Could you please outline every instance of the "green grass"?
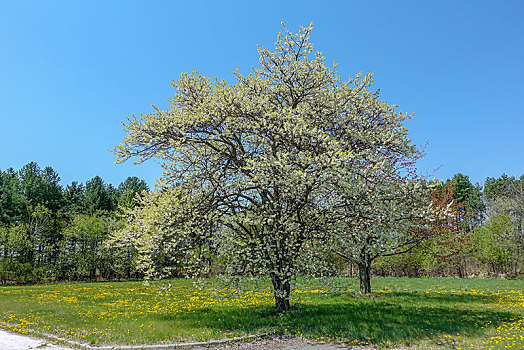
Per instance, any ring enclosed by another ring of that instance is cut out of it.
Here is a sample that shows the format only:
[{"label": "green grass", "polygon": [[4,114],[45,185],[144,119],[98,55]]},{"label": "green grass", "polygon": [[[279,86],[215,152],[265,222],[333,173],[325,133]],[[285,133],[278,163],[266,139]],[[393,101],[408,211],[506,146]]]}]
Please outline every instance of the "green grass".
[{"label": "green grass", "polygon": [[[354,279],[339,279],[338,283],[350,286],[339,293],[327,293],[320,284],[299,287],[292,300],[292,310],[279,314],[274,311],[270,290],[251,289],[239,294],[226,288],[216,291],[210,283],[203,289],[196,288],[191,280],[180,279],[153,283],[146,287],[143,282],[69,283],[8,287],[0,287],[0,326],[23,334],[37,330],[92,344],[143,344],[217,339],[273,330],[278,333],[318,340],[358,344],[372,344],[380,348],[411,346],[415,348],[455,349],[524,348],[524,280],[429,278],[419,279],[397,278],[373,278],[372,283],[375,292],[370,296],[361,296],[357,293],[358,281]],[[169,290],[164,289],[169,281],[172,286]]]}]

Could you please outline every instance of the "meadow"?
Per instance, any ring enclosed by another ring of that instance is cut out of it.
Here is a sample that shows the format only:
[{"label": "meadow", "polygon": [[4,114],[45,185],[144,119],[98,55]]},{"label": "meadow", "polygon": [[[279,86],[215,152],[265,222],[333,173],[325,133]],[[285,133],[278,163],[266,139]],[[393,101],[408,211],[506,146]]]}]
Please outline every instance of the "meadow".
[{"label": "meadow", "polygon": [[358,292],[358,280],[349,278],[336,279],[339,289],[330,291],[321,283],[309,283],[297,286],[292,298],[292,310],[280,314],[275,311],[269,285],[252,285],[241,291],[210,280],[200,285],[191,280],[179,279],[152,282],[149,286],[140,281],[75,283],[0,287],[0,327],[23,334],[44,332],[91,344],[145,344],[219,339],[267,331],[322,341],[359,345],[373,345],[378,348],[402,347],[448,349],[485,349],[524,348],[524,280],[432,278],[375,278],[371,281],[375,292],[370,296],[361,296]]}]

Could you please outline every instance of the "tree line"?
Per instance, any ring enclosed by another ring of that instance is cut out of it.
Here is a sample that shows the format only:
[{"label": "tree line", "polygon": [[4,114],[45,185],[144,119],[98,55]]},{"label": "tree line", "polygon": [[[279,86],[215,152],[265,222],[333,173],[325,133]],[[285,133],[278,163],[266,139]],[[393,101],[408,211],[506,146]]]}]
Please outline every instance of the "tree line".
[{"label": "tree line", "polygon": [[448,276],[471,277],[475,276],[494,277],[521,277],[524,273],[524,174],[518,178],[504,174],[497,178],[487,177],[483,185],[472,183],[467,175],[459,173],[443,183],[441,187],[450,186],[452,190],[454,227],[433,227],[434,230],[444,229],[448,234],[425,241],[406,254],[379,259],[374,267],[374,274],[385,276]]},{"label": "tree line", "polygon": [[83,184],[75,181],[64,187],[60,185],[60,178],[57,172],[51,167],[40,168],[36,162],[30,162],[17,171],[11,168],[4,171],[0,170],[0,283],[50,282],[60,280],[77,280],[114,279],[137,277],[134,265],[135,254],[133,250],[127,249],[110,248],[104,244],[111,232],[119,229],[122,225],[121,215],[124,209],[135,207],[135,195],[149,190],[146,182],[135,177],[129,177],[116,187],[103,181],[100,176],[96,176]]},{"label": "tree line", "polygon": [[[137,251],[131,246],[108,245],[111,234],[123,228],[124,224],[122,215],[124,208],[133,208],[137,204],[135,196],[149,189],[145,181],[130,176],[117,187],[107,184],[98,175],[84,184],[75,181],[64,187],[60,185],[60,176],[50,167],[41,168],[32,161],[17,171],[11,168],[0,172],[0,283],[48,282],[58,280],[82,280],[136,278],[143,275],[136,269]],[[467,175],[459,173],[441,183],[437,191],[441,193],[447,187],[451,187],[451,196],[444,197],[446,205],[453,204],[454,225],[432,226],[433,231],[445,231],[432,239],[416,240],[416,246],[404,254],[380,257],[373,262],[372,274],[379,276],[460,276],[500,276],[515,277],[522,276],[524,269],[524,175],[519,178],[503,175],[497,178],[487,177],[483,185],[472,183]],[[356,275],[359,267],[354,263],[350,262],[346,264],[337,263],[337,273]],[[171,276],[183,275],[184,266],[178,265]],[[156,261],[167,266],[169,262]]]}]

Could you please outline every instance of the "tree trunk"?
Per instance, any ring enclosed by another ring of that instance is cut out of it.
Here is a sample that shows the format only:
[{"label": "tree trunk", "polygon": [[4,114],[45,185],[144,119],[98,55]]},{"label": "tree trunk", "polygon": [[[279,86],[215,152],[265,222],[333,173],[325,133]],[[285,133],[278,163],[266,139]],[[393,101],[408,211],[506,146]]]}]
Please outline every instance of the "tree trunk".
[{"label": "tree trunk", "polygon": [[459,278],[464,278],[463,272],[462,270],[461,261],[459,261],[458,266],[458,272]]},{"label": "tree trunk", "polygon": [[371,264],[366,262],[358,264],[359,269],[360,291],[360,292],[364,294],[368,294],[371,293],[370,276],[370,272]]},{"label": "tree trunk", "polygon": [[518,275],[518,268],[520,260],[520,250],[518,246],[517,245],[516,255],[516,259],[514,259],[514,268],[513,277],[517,277]]},{"label": "tree trunk", "polygon": [[283,281],[282,277],[272,273],[271,278],[274,288],[275,306],[278,312],[289,310],[290,308],[290,304],[289,300],[290,294],[290,279],[288,278]]}]

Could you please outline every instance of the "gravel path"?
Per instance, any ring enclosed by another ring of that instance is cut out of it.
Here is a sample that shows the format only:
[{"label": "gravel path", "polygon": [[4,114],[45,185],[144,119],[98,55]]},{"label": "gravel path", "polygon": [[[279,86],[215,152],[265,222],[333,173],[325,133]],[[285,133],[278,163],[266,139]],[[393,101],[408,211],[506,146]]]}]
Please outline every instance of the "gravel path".
[{"label": "gravel path", "polygon": [[45,340],[29,337],[11,333],[5,331],[0,329],[0,350],[18,350],[37,349],[48,350],[46,349],[59,350],[71,350],[70,348],[66,348],[55,345],[50,343]]},{"label": "gravel path", "polygon": [[[370,350],[373,348],[368,348],[358,347],[358,348],[332,344],[318,343],[311,341],[283,336],[266,338],[248,342],[242,342],[205,347],[190,348],[194,350],[238,350],[242,349],[249,350],[265,349],[270,350],[347,350],[351,349],[356,350]],[[44,340],[7,332],[0,329],[0,350],[27,350],[31,349],[52,350],[72,350],[71,348],[61,347]]]}]

